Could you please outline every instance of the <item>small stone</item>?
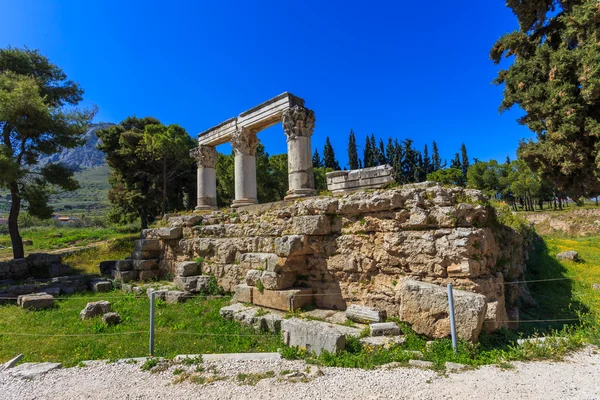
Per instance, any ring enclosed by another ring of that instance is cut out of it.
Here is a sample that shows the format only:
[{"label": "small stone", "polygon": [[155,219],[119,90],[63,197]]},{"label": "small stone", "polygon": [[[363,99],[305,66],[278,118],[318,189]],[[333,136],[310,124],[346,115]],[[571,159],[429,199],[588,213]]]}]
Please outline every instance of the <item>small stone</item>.
[{"label": "small stone", "polygon": [[182,277],[187,277],[191,276],[198,275],[199,270],[198,265],[196,262],[187,261],[185,262],[178,262],[176,265],[176,275]]},{"label": "small stone", "polygon": [[121,318],[119,314],[115,312],[108,312],[110,313],[105,313],[102,318],[103,322],[107,324],[108,325],[115,325],[120,323],[121,322]]},{"label": "small stone", "polygon": [[450,372],[459,372],[464,370],[468,367],[467,366],[463,364],[450,362],[446,362],[445,365],[447,371]]},{"label": "small stone", "polygon": [[181,303],[185,302],[188,298],[189,297],[187,293],[182,291],[168,291],[165,296],[165,299],[166,303],[172,304]]},{"label": "small stone", "polygon": [[408,362],[410,366],[421,368],[431,368],[434,366],[433,362],[412,359],[408,361]]},{"label": "small stone", "polygon": [[97,302],[91,302],[87,303],[86,307],[80,312],[80,317],[83,321],[94,317],[98,315],[105,314],[110,312],[111,306],[110,302],[106,301],[99,301]]},{"label": "small stone", "polygon": [[400,335],[401,331],[399,327],[396,323],[392,322],[388,322],[386,323],[373,323],[369,325],[371,334],[371,336],[393,336]]},{"label": "small stone", "polygon": [[560,260],[564,260],[579,261],[579,255],[577,251],[571,250],[569,251],[561,252],[556,255],[556,258]]},{"label": "small stone", "polygon": [[113,287],[113,285],[111,281],[105,280],[92,280],[89,285],[91,290],[96,293],[101,292],[108,292],[112,291]]},{"label": "small stone", "polygon": [[132,289],[133,293],[137,295],[138,296],[140,296],[144,294],[144,291],[142,287],[134,286]]},{"label": "small stone", "polygon": [[23,309],[36,310],[53,307],[54,303],[54,297],[51,295],[44,292],[42,293],[38,293],[18,296],[17,304],[21,306]]},{"label": "small stone", "polygon": [[386,312],[384,311],[375,309],[371,307],[355,304],[350,304],[346,310],[346,318],[352,321],[360,323],[377,323],[384,322],[386,318]]},{"label": "small stone", "polygon": [[248,286],[257,286],[259,281],[260,281],[262,273],[262,271],[258,270],[249,270],[246,275],[245,281]]},{"label": "small stone", "polygon": [[595,290],[600,290],[600,284],[593,284],[592,288]]},{"label": "small stone", "polygon": [[323,371],[317,366],[315,365],[311,365],[309,366],[308,367],[307,376],[311,378],[315,378],[319,377],[324,376],[324,375]]}]

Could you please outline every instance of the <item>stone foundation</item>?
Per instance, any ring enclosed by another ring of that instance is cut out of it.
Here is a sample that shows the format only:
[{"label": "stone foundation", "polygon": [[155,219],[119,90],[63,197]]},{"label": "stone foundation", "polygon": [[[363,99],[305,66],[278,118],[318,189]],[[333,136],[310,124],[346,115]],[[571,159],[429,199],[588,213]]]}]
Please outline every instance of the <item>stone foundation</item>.
[{"label": "stone foundation", "polygon": [[[214,275],[225,290],[233,292],[239,301],[282,310],[290,310],[310,302],[320,308],[344,310],[351,304],[361,304],[385,311],[389,317],[401,316],[402,281],[408,278],[441,286],[451,283],[458,289],[481,294],[486,302],[484,328],[494,330],[506,325],[508,308],[513,308],[519,298],[528,298],[525,286],[511,285],[504,286],[504,282],[522,280],[525,266],[525,246],[521,237],[513,230],[494,222],[493,209],[484,205],[485,198],[479,191],[460,188],[446,188],[438,184],[427,182],[393,189],[354,193],[336,197],[320,197],[239,208],[234,212],[216,212],[186,216],[171,216],[167,222],[170,227],[144,230],[142,238],[159,240],[158,268],[164,276],[177,276],[179,263],[202,258],[201,273]],[[433,329],[437,336],[448,335],[439,329]]]}]

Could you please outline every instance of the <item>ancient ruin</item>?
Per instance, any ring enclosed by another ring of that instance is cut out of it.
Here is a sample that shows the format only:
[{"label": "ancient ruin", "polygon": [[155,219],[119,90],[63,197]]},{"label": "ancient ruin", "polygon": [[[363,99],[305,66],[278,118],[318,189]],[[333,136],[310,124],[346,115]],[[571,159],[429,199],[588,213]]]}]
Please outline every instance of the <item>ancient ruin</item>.
[{"label": "ancient ruin", "polygon": [[349,193],[355,191],[362,190],[383,188],[386,185],[395,181],[395,175],[392,167],[388,164],[379,166],[355,170],[345,171],[335,171],[327,173],[326,176],[328,190],[335,194]]},{"label": "ancient ruin", "polygon": [[287,137],[289,190],[285,199],[292,199],[314,195],[315,191],[312,161],[311,137],[313,133],[315,122],[314,112],[304,107],[304,100],[286,92],[199,134],[198,147],[190,153],[197,161],[198,168],[197,199],[197,211],[216,209],[216,168],[217,154],[215,146],[230,142],[235,152],[235,200],[231,206],[235,208],[257,203],[256,170],[255,152],[258,142],[257,133],[280,122]]}]

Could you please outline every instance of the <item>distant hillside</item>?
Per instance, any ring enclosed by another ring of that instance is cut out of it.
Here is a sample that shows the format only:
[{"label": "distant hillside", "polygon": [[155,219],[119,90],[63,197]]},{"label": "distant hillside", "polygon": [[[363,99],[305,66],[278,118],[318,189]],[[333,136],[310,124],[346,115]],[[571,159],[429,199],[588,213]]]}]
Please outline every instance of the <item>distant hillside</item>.
[{"label": "distant hillside", "polygon": [[92,124],[84,136],[85,144],[79,147],[71,149],[65,149],[55,154],[41,158],[40,163],[42,166],[48,163],[61,163],[66,165],[75,170],[82,170],[99,167],[105,164],[105,154],[96,147],[99,141],[95,131],[112,126],[112,123],[101,123],[97,124]]}]

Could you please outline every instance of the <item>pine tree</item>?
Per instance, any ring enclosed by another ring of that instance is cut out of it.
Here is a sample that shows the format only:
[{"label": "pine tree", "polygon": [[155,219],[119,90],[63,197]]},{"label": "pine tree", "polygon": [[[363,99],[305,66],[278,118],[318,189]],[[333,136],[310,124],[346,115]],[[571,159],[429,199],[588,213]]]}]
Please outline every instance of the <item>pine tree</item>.
[{"label": "pine tree", "polygon": [[363,158],[364,162],[362,167],[367,168],[375,166],[375,161],[373,149],[371,145],[371,141],[369,136],[367,135],[365,144]]},{"label": "pine tree", "polygon": [[442,163],[437,144],[434,140],[432,146],[432,172],[434,172],[442,168]]},{"label": "pine tree", "polygon": [[387,162],[390,166],[394,167],[394,166],[396,162],[396,150],[394,146],[393,140],[390,136],[390,138],[388,138],[388,141],[386,149],[386,156]]},{"label": "pine tree", "polygon": [[350,131],[348,147],[348,154],[349,166],[350,170],[354,170],[359,168],[359,160],[358,155],[355,135],[352,129]]},{"label": "pine tree", "polygon": [[391,166],[393,166],[395,173],[396,181],[401,184],[407,183],[407,180],[403,170],[404,156],[403,148],[398,139],[394,139],[395,159],[395,163]]},{"label": "pine tree", "polygon": [[418,182],[422,182],[426,180],[426,175],[424,165],[423,156],[421,152],[417,151],[417,158],[416,156],[417,163],[417,167],[415,173],[417,183]]},{"label": "pine tree", "polygon": [[326,137],[326,141],[324,146],[323,157],[323,164],[325,168],[329,168],[335,170],[341,170],[338,162],[335,158],[335,154],[329,138],[330,137]]},{"label": "pine tree", "polygon": [[377,145],[376,140],[374,135],[373,133],[370,137],[370,146],[372,150],[373,156],[373,162],[371,166],[378,166],[382,157],[379,147]]},{"label": "pine tree", "polygon": [[433,172],[432,164],[431,160],[429,156],[427,144],[424,145],[423,156],[423,168],[425,176],[430,173]]},{"label": "pine tree", "polygon": [[323,167],[323,160],[322,160],[318,151],[319,150],[315,148],[315,149],[312,160],[314,169],[315,168],[318,168]]},{"label": "pine tree", "polygon": [[418,179],[418,164],[417,155],[412,146],[413,141],[411,139],[407,139],[403,142],[404,146],[403,150],[404,156],[402,164],[402,170],[405,177],[407,183],[415,183]]},{"label": "pine tree", "polygon": [[460,154],[457,152],[454,157],[454,158],[451,163],[450,168],[453,168],[458,169],[462,171],[462,163],[460,158]]},{"label": "pine tree", "polygon": [[461,147],[461,170],[462,170],[465,181],[466,182],[467,177],[467,173],[469,165],[469,161],[467,153],[466,145],[463,143]]},{"label": "pine tree", "polygon": [[379,149],[378,154],[379,158],[378,163],[380,165],[384,165],[388,163],[384,143],[382,139],[380,139],[379,144]]}]

